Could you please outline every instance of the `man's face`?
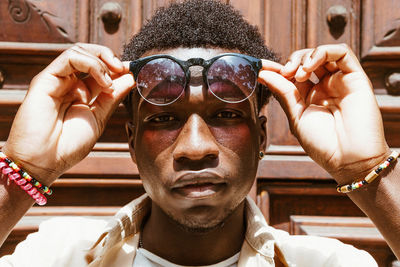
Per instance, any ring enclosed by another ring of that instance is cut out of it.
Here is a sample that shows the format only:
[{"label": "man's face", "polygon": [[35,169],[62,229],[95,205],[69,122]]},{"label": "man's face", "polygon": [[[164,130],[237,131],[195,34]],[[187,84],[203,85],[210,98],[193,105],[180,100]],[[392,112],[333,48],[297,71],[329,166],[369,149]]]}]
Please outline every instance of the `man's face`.
[{"label": "man's face", "polygon": [[[190,82],[183,95],[175,102],[166,106],[157,106],[138,98],[134,110],[134,126],[129,133],[132,157],[137,164],[145,189],[155,204],[171,218],[186,228],[199,230],[212,228],[223,222],[243,200],[252,186],[256,173],[258,162],[258,154],[264,134],[257,115],[256,106],[256,94],[252,95],[249,99],[240,103],[226,103],[218,99],[206,90],[202,75],[202,67],[195,66],[190,68],[191,72]],[[218,49],[192,48],[179,48],[161,51],[153,51],[144,55],[159,54],[168,54],[182,60],[198,57],[208,59],[223,53],[237,51]]]}]

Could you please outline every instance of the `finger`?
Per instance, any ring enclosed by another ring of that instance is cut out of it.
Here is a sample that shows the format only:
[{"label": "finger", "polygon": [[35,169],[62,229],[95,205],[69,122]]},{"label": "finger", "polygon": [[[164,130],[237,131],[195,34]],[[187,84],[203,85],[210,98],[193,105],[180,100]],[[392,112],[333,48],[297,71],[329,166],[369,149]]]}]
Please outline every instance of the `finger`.
[{"label": "finger", "polygon": [[135,85],[135,82],[132,74],[125,74],[114,80],[114,86],[115,90],[111,94],[107,94],[102,92],[98,95],[91,108],[99,124],[98,125],[104,126],[106,121],[111,114],[122,100],[130,91]]},{"label": "finger", "polygon": [[327,105],[332,103],[333,99],[334,98],[330,98],[325,91],[321,89],[321,84],[318,84],[311,89],[305,101],[306,105],[308,106],[312,104],[318,105],[322,105],[327,106]]},{"label": "finger", "polygon": [[[87,84],[90,89],[92,93],[92,99],[89,104],[93,104],[93,103],[97,97],[101,92],[111,94],[114,90],[114,84],[111,88],[103,87],[99,86],[95,80],[91,77],[89,77],[85,79],[85,83]],[[124,61],[123,64],[123,68],[122,72],[118,73],[111,72],[110,77],[111,75],[112,80],[114,80],[120,77],[125,74],[129,74],[129,65],[130,61]]]},{"label": "finger", "polygon": [[265,70],[260,72],[259,78],[259,82],[265,85],[267,85],[277,99],[279,101],[287,116],[292,129],[293,130],[296,123],[301,116],[305,108],[305,104],[299,92],[294,84],[281,75],[275,72]]},{"label": "finger", "polygon": [[[91,99],[88,103],[92,104],[94,100],[101,92],[108,93],[112,93],[114,89],[100,86],[93,77],[89,77],[85,79],[84,82],[88,88],[90,88],[91,95]],[[114,87],[113,85],[112,87]]]},{"label": "finger", "polygon": [[323,45],[316,48],[311,56],[310,60],[306,62],[303,67],[305,71],[312,72],[320,66],[328,62],[336,62],[337,66],[343,73],[347,73],[359,71],[363,71],[363,70],[357,58],[349,47],[344,44],[339,45]]},{"label": "finger", "polygon": [[301,62],[299,67],[298,68],[294,77],[295,77],[296,81],[301,82],[303,82],[307,80],[312,76],[312,72],[305,71],[303,68],[304,63],[309,61],[310,59],[311,54],[313,53],[314,49],[310,49],[306,50],[301,59]]},{"label": "finger", "polygon": [[315,84],[308,80],[304,81],[306,82],[299,82],[295,81],[294,84],[303,100],[306,104],[306,100],[310,92],[315,85]]},{"label": "finger", "polygon": [[93,44],[81,43],[77,43],[76,46],[81,48],[104,61],[111,70],[118,73],[122,71],[123,71],[124,67],[122,63],[116,56],[113,51],[109,48],[101,45]]},{"label": "finger", "polygon": [[[331,72],[329,71],[324,67],[326,66],[320,66],[320,67],[313,71],[313,72],[318,80],[319,81],[312,81],[316,84],[320,81],[329,73]],[[312,77],[310,77],[310,80],[312,80]]]},{"label": "finger", "polygon": [[109,71],[104,64],[97,58],[83,54],[81,52],[74,49],[69,49],[63,53],[39,74],[35,79],[42,80],[42,85],[45,80],[51,81],[51,85],[42,87],[50,91],[48,93],[56,97],[60,97],[64,95],[69,91],[71,83],[65,81],[72,81],[74,77],[76,83],[78,73],[87,73],[96,80],[99,85],[103,87],[110,87],[112,84],[112,80],[108,73]]},{"label": "finger", "polygon": [[311,77],[311,73],[313,72],[308,72],[303,69],[303,66],[305,62],[310,60],[310,57],[314,50],[315,49],[310,49],[304,54],[303,55],[300,65],[295,75],[295,79],[300,82],[302,82],[307,80]]},{"label": "finger", "polygon": [[74,51],[75,51],[83,56],[86,56],[93,59],[94,60],[98,61],[98,62],[110,76],[111,72],[111,71],[105,62],[98,57],[94,55],[88,51],[80,47],[76,46],[75,46],[70,49]]},{"label": "finger", "polygon": [[262,59],[262,69],[265,70],[272,70],[270,71],[280,72],[283,67],[284,66],[276,62],[270,60]]},{"label": "finger", "polygon": [[75,88],[70,91],[63,99],[64,101],[62,102],[66,103],[83,104],[88,104],[92,97],[92,94],[83,81],[78,81]]},{"label": "finger", "polygon": [[110,71],[104,62],[103,62],[98,58],[84,52],[85,51],[74,50],[76,53],[69,61],[71,66],[76,70],[87,73],[96,80],[97,83],[103,87],[107,87],[108,88],[112,86],[112,80],[110,76],[111,72]]},{"label": "finger", "polygon": [[294,75],[295,80],[299,82],[303,82],[309,79],[312,73],[313,72],[308,72],[304,71],[302,66],[300,65],[296,72],[295,77]]},{"label": "finger", "polygon": [[324,66],[325,69],[332,73],[334,73],[338,71],[339,69],[336,63],[337,62],[327,62]]},{"label": "finger", "polygon": [[123,68],[121,72],[117,73],[112,72],[111,77],[113,80],[118,77],[124,74],[128,74],[130,71],[129,67],[130,65],[130,61],[123,61],[122,64],[123,64]]},{"label": "finger", "polygon": [[305,54],[309,53],[312,50],[310,49],[302,49],[304,50],[299,50],[292,53],[289,58],[288,61],[282,69],[281,72],[282,75],[286,77],[293,77],[295,74],[300,65]]},{"label": "finger", "polygon": [[324,67],[325,66],[322,66],[318,68],[313,72],[305,72],[301,65],[296,73],[295,78],[296,81],[302,83],[310,83],[313,85],[317,84],[322,80],[325,75],[329,73]]}]

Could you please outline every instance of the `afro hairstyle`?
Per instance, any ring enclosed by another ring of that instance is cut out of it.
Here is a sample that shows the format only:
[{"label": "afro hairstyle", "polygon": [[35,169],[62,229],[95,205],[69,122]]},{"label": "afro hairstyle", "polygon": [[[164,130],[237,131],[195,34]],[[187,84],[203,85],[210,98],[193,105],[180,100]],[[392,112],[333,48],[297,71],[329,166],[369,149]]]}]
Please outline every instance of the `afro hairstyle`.
[{"label": "afro hairstyle", "polygon": [[[215,0],[188,0],[180,3],[173,3],[167,7],[163,7],[159,8],[151,19],[147,21],[141,29],[125,46],[122,56],[122,60],[127,61],[132,61],[138,59],[146,52],[152,50],[161,50],[182,47],[190,48],[195,47],[202,47],[209,48],[215,47],[227,49],[237,49],[242,53],[255,57],[278,61],[278,56],[264,44],[264,41],[257,27],[249,24],[238,11],[234,9],[231,5]],[[271,94],[265,87],[260,85],[262,93],[258,100],[259,109],[266,104]],[[132,98],[132,90],[123,102],[130,115],[133,115]]]}]

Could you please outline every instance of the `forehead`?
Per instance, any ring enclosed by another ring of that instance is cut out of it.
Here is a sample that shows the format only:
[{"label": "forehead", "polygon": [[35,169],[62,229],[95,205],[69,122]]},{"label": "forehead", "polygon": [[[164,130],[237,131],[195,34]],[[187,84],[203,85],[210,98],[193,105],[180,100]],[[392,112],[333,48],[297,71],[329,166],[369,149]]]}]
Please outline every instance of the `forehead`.
[{"label": "forehead", "polygon": [[154,55],[159,54],[165,54],[170,55],[178,59],[183,60],[187,60],[191,58],[201,58],[206,59],[206,60],[221,54],[226,53],[238,53],[240,52],[236,49],[232,49],[216,48],[218,47],[212,48],[207,48],[197,47],[191,48],[181,47],[177,47],[179,48],[175,48],[160,50],[154,50],[154,49],[146,52],[142,57]]}]

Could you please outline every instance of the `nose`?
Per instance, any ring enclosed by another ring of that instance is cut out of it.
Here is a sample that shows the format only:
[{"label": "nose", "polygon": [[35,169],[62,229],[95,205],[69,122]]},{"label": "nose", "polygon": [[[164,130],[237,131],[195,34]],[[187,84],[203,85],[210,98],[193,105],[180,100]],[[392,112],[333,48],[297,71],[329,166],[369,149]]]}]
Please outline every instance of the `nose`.
[{"label": "nose", "polygon": [[219,149],[216,141],[207,124],[202,117],[197,114],[192,114],[188,119],[183,127],[176,140],[176,145],[173,151],[173,157],[176,162],[183,162],[185,161],[196,162],[208,160],[214,160],[218,158],[219,153]]}]

